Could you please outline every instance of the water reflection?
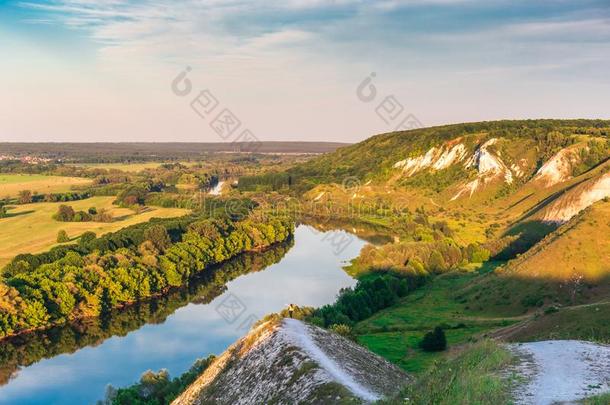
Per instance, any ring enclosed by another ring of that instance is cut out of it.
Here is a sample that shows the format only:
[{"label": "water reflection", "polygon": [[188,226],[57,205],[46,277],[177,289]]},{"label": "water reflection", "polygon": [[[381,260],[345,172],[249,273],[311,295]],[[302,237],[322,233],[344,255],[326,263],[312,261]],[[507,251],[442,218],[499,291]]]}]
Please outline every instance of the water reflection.
[{"label": "water reflection", "polygon": [[[225,264],[189,286],[157,300],[143,303],[103,319],[92,319],[75,324],[17,338],[0,345],[0,381],[5,385],[0,388],[0,404],[67,404],[92,403],[103,397],[106,385],[124,386],[135,382],[144,370],[167,368],[172,375],[178,375],[187,369],[197,357],[220,353],[230,344],[246,332],[239,327],[248,316],[259,318],[270,312],[278,311],[288,303],[317,306],[332,302],[340,288],[352,285],[356,282],[340,269],[344,263],[357,255],[364,242],[358,238],[339,255],[335,255],[320,233],[307,226],[299,226],[292,241],[262,253],[243,255]],[[239,298],[246,308],[240,318],[231,323],[226,322],[215,309],[230,293]]]},{"label": "water reflection", "polygon": [[169,294],[151,301],[143,302],[123,310],[116,310],[104,318],[93,318],[82,320],[80,322],[43,331],[15,337],[0,345],[0,384],[6,384],[19,367],[30,365],[44,358],[50,358],[65,353],[71,353],[86,346],[96,346],[111,336],[124,336],[146,324],[161,324],[175,311],[191,302],[203,304],[207,304],[225,291],[227,282],[241,275],[259,271],[281,260],[293,243],[292,238],[290,241],[276,246],[259,254],[244,254],[230,261],[199,278],[193,280],[188,287],[175,290]]},{"label": "water reflection", "polygon": [[398,233],[394,234],[392,230],[385,226],[359,221],[350,221],[345,219],[329,218],[322,221],[318,218],[313,218],[305,216],[300,218],[301,223],[309,226],[320,232],[341,231],[348,232],[369,243],[375,245],[381,245],[393,242],[398,238]]}]

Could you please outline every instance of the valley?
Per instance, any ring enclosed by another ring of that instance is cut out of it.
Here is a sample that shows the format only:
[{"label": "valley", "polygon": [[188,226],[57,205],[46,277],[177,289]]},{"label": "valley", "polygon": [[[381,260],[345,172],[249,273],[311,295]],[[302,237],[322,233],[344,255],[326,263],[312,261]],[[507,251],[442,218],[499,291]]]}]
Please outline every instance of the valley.
[{"label": "valley", "polygon": [[[87,180],[62,191],[31,194],[29,202],[21,199],[29,182],[17,183],[17,193],[1,201],[2,281],[0,285],[2,383],[0,403],[90,403],[98,400],[108,404],[154,403],[162,404],[290,402],[357,403],[401,403],[406,396],[418,404],[514,403],[529,403],[527,381],[547,381],[543,371],[518,371],[525,360],[511,348],[520,343],[555,341],[586,341],[604,348],[610,341],[607,306],[610,289],[610,122],[595,120],[528,120],[459,124],[383,134],[319,155],[209,153],[201,161],[163,160],[125,164],[111,147],[103,162],[49,162],[35,166],[15,161],[0,163],[11,177],[23,172]],[[241,319],[232,319],[222,308],[228,298]],[[37,378],[55,368],[67,373],[51,380]],[[595,387],[579,396],[603,394],[605,387],[593,381]],[[385,387],[377,380],[380,374],[393,383]],[[67,231],[68,240],[58,243],[61,230]],[[549,405],[542,396],[531,403]]]},{"label": "valley", "polygon": [[0,405],[610,405],[610,74],[610,0],[565,1],[435,0],[109,0],[0,0],[0,344]]},{"label": "valley", "polygon": [[[280,311],[288,302],[303,306],[318,306],[331,303],[338,290],[354,285],[354,280],[341,270],[341,264],[357,255],[364,242],[356,239],[346,251],[336,257],[329,245],[322,240],[324,235],[302,225],[295,232],[294,241],[280,245],[262,253],[245,254],[219,266],[213,273],[193,282],[185,289],[178,289],[167,296],[114,312],[107,318],[101,320],[89,319],[13,339],[0,345],[1,369],[0,403],[34,404],[43,401],[49,403],[93,403],[104,396],[107,385],[111,384],[118,388],[136,381],[143,370],[167,368],[173,376],[183,373],[197,358],[224,351],[231,343],[246,333],[254,322],[270,312]],[[235,297],[240,306],[235,314],[223,315],[218,306],[232,302]],[[50,380],[36,378],[55,369],[62,369],[68,376]],[[309,250],[314,245],[319,256],[307,260]],[[80,383],[84,378],[88,382],[85,387]]]}]

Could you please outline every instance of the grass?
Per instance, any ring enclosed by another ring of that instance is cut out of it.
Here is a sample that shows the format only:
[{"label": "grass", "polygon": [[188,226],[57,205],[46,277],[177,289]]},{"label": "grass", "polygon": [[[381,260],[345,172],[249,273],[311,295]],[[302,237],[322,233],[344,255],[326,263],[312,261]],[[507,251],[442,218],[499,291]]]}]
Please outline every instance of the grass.
[{"label": "grass", "polygon": [[588,398],[581,401],[579,403],[583,405],[606,405],[610,404],[610,393],[605,393]]},{"label": "grass", "polygon": [[561,339],[559,340],[570,339],[593,341],[606,344],[610,342],[610,302],[563,308],[556,312],[550,313],[536,317],[533,321],[526,324],[516,332],[507,337],[509,340],[522,342]]},{"label": "grass", "polygon": [[116,220],[110,223],[82,222],[59,222],[52,219],[52,215],[56,213],[59,205],[64,203],[39,203],[15,206],[9,209],[9,217],[0,219],[0,266],[4,265],[14,256],[21,253],[39,253],[47,250],[56,244],[56,238],[59,230],[65,229],[71,239],[75,239],[86,231],[92,231],[99,235],[110,232],[138,223],[147,221],[153,217],[173,217],[183,215],[189,211],[183,209],[169,208],[152,208],[139,214],[134,214],[131,210],[111,205],[115,197],[94,197],[84,200],[66,203],[76,210],[86,210],[90,207],[103,208],[108,209]]},{"label": "grass", "polygon": [[[610,235],[610,202],[600,201],[592,206],[580,216],[575,218],[548,238],[535,250],[516,261],[519,273],[536,277],[544,277],[562,282],[571,279],[575,274],[582,275],[587,281],[598,282],[610,274],[610,239],[602,237],[602,235]],[[556,265],[561,262],[561,266]]]},{"label": "grass", "polygon": [[527,252],[512,260],[499,272],[477,280],[461,291],[462,299],[471,303],[472,309],[484,314],[511,316],[532,312],[549,305],[564,306],[571,306],[594,303],[605,299],[610,292],[610,241],[605,235],[610,235],[610,202],[599,201],[549,235]]},{"label": "grass", "polygon": [[369,349],[410,372],[418,373],[430,366],[433,361],[444,355],[443,353],[427,353],[419,348],[419,342],[427,332],[440,325],[444,327],[450,348],[475,340],[485,332],[515,323],[519,319],[489,316],[485,317],[469,309],[469,304],[460,302],[454,298],[455,292],[479,277],[479,273],[469,273],[455,272],[436,277],[432,282],[404,298],[397,304],[357,324],[354,329],[358,342]]},{"label": "grass", "polygon": [[28,190],[41,194],[66,192],[71,190],[73,186],[80,186],[92,183],[90,179],[72,177],[50,176],[35,174],[0,174],[0,198],[11,197],[16,197],[21,190]]},{"label": "grass", "polygon": [[511,404],[511,390],[513,386],[513,380],[503,375],[503,371],[514,361],[513,356],[505,349],[493,341],[486,340],[467,347],[454,357],[447,360],[437,361],[427,372],[423,374],[413,383],[404,388],[396,398],[381,402],[389,404],[446,405],[495,404]]}]

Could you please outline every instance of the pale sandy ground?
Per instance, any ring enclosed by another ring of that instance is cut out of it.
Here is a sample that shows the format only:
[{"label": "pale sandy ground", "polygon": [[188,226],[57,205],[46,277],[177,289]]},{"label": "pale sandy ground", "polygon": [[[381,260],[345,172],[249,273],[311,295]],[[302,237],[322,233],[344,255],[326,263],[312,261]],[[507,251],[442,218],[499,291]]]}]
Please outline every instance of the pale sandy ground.
[{"label": "pale sandy ground", "polygon": [[351,375],[332,359],[325,354],[316,344],[310,335],[303,323],[294,319],[284,319],[285,331],[298,347],[302,349],[323,369],[336,381],[347,388],[360,398],[368,402],[379,400],[381,396],[372,392],[367,388],[358,383]]},{"label": "pale sandy ground", "polygon": [[510,349],[522,359],[522,363],[513,370],[524,376],[527,381],[516,390],[515,397],[517,404],[530,405],[547,405],[561,403],[570,403],[586,397],[610,391],[610,346],[575,340],[556,340],[509,345]]}]

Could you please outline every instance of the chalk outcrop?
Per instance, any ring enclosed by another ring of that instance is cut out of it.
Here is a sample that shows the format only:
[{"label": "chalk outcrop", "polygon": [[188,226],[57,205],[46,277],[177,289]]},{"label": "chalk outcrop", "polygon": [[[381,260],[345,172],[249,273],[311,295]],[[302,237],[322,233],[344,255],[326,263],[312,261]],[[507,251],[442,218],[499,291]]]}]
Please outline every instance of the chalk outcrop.
[{"label": "chalk outcrop", "polygon": [[370,403],[395,392],[410,381],[410,377],[393,365],[362,347],[338,335],[293,319],[286,319],[267,322],[259,326],[224,352],[185,392],[174,401],[172,405],[184,405],[214,403],[219,404],[256,404],[267,403],[282,404],[305,403],[340,403],[347,400],[363,403]]}]

